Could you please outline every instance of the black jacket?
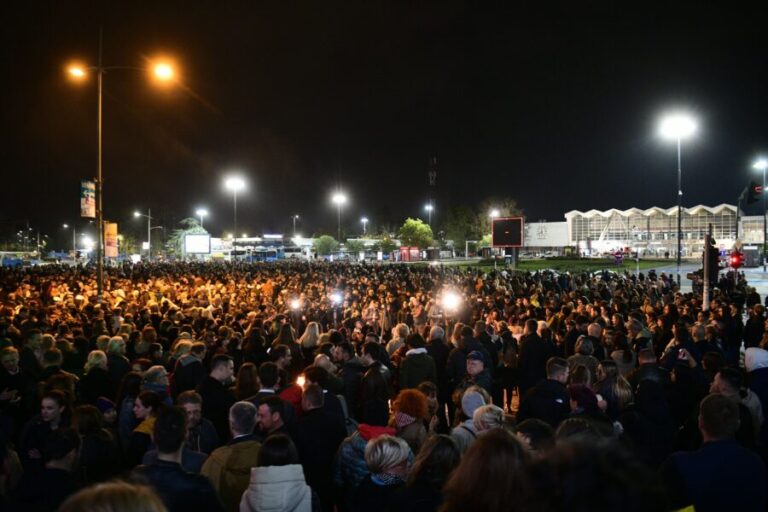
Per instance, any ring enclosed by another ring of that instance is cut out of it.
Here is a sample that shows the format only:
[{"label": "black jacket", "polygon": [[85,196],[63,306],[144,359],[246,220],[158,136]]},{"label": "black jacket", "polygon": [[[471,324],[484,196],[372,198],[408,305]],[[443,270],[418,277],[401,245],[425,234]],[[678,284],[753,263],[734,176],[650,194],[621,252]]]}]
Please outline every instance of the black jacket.
[{"label": "black jacket", "polygon": [[520,343],[518,364],[520,389],[524,392],[535,385],[546,377],[546,362],[553,354],[550,345],[544,340],[536,334],[529,334],[521,338]]},{"label": "black jacket", "polygon": [[95,404],[97,399],[102,396],[115,400],[115,388],[113,387],[109,372],[99,367],[93,367],[87,374],[83,376],[80,382],[80,390],[83,402],[89,404]]},{"label": "black jacket", "polygon": [[671,384],[670,376],[670,372],[660,367],[654,363],[647,363],[641,365],[637,368],[627,375],[627,379],[635,393],[640,382],[644,380],[650,380],[661,386],[664,390],[668,390]]},{"label": "black jacket", "polygon": [[198,386],[206,376],[206,371],[201,361],[196,357],[190,354],[187,354],[179,359],[176,363],[174,370],[174,390],[177,395],[185,391],[192,390]]},{"label": "black jacket", "polygon": [[227,387],[207,374],[196,389],[203,399],[202,410],[202,415],[211,421],[216,429],[220,441],[228,440],[230,436],[229,427],[229,410],[236,400]]},{"label": "black jacket", "polygon": [[570,399],[566,386],[555,380],[547,379],[540,382],[529,391],[522,399],[516,418],[518,424],[527,419],[539,419],[549,424],[553,429],[557,427],[560,422],[569,416],[570,412]]},{"label": "black jacket", "polygon": [[210,481],[204,476],[186,472],[178,463],[159,460],[151,465],[138,467],[133,471],[133,475],[137,480],[144,481],[156,491],[167,508],[169,512],[186,512],[191,510],[224,511],[221,503]]},{"label": "black jacket", "polygon": [[440,391],[441,401],[450,397],[450,390],[448,385],[448,381],[446,373],[446,368],[451,348],[441,339],[430,340],[426,347],[428,354],[433,358],[436,367],[437,381],[437,385]]},{"label": "black jacket", "polygon": [[12,493],[12,505],[11,510],[22,512],[54,512],[72,494],[77,491],[78,486],[73,474],[67,471],[60,469],[45,468],[40,473],[34,474],[26,473]]},{"label": "black jacket", "polygon": [[329,470],[332,466],[339,447],[346,436],[346,429],[344,419],[336,415],[327,413],[321,408],[304,412],[297,424],[295,437],[307,484],[317,492],[323,505],[323,510],[333,510],[334,492],[333,473]]}]

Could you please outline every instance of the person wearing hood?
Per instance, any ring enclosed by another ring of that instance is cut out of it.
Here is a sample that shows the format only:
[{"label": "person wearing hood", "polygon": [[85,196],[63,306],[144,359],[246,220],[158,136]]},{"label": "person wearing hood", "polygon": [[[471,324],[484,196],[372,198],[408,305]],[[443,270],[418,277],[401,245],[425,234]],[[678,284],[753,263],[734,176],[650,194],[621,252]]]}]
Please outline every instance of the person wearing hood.
[{"label": "person wearing hood", "polygon": [[426,345],[422,336],[416,332],[408,336],[406,342],[408,349],[405,357],[401,363],[399,375],[400,390],[415,388],[422,382],[427,381],[437,384],[437,375],[435,362],[431,356],[427,353]]},{"label": "person wearing hood", "polygon": [[240,502],[240,512],[280,511],[285,512],[310,512],[313,508],[314,497],[312,491],[305,481],[304,473],[295,446],[289,437],[281,434],[277,434],[267,438],[262,446],[258,456],[256,467],[251,468],[250,481],[247,489],[243,492]]},{"label": "person wearing hood", "polygon": [[473,422],[473,417],[475,410],[482,406],[487,404],[488,402],[478,387],[473,386],[467,389],[462,396],[461,401],[461,407],[463,422],[452,430],[451,435],[458,447],[462,455],[476,438],[478,433]]},{"label": "person wearing hood", "polygon": [[195,389],[202,381],[206,374],[205,368],[203,364],[206,354],[206,345],[202,342],[193,342],[190,352],[180,357],[175,364],[174,373],[174,380],[175,396],[186,391]]}]

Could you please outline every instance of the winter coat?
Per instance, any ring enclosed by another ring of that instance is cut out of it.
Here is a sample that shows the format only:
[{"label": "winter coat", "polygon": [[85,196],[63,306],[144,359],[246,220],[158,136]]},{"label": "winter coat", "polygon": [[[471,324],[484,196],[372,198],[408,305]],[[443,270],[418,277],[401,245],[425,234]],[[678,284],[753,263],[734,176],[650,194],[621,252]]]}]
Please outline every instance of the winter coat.
[{"label": "winter coat", "polygon": [[397,431],[393,428],[372,426],[365,424],[360,424],[357,431],[343,441],[340,446],[334,466],[334,479],[336,484],[350,490],[358,486],[361,481],[370,473],[365,460],[365,448],[369,440],[384,434],[395,435]]},{"label": "winter coat", "polygon": [[521,401],[516,418],[518,424],[527,419],[539,419],[549,424],[552,428],[556,428],[560,422],[569,416],[570,412],[570,398],[566,387],[561,383],[555,380],[547,379],[534,386]]},{"label": "winter coat", "polygon": [[453,429],[450,435],[456,442],[459,449],[462,454],[465,453],[470,444],[477,438],[478,433],[476,430],[472,419],[468,419]]},{"label": "winter coat", "polygon": [[305,481],[302,466],[297,464],[282,466],[255,467],[251,469],[250,484],[242,496],[240,503],[240,512],[310,512],[312,508],[312,494],[310,488]]},{"label": "winter coat", "polygon": [[406,352],[406,356],[401,363],[399,375],[400,389],[416,388],[421,382],[428,381],[437,384],[437,375],[435,361],[427,353],[427,348],[414,348]]},{"label": "winter coat", "polygon": [[202,381],[206,374],[205,369],[200,359],[191,354],[184,354],[176,363],[174,370],[174,393],[177,395],[185,391],[194,390]]},{"label": "winter coat", "polygon": [[208,477],[227,511],[237,511],[244,491],[248,488],[251,476],[251,469],[256,463],[262,444],[250,435],[236,440],[227,445],[213,451],[203,465],[201,474]]}]

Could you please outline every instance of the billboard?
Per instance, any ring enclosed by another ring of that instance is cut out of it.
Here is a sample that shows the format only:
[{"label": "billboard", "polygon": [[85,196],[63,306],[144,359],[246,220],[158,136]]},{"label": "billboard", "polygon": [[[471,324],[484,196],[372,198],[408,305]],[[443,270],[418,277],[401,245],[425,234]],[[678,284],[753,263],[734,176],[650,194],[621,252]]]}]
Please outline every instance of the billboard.
[{"label": "billboard", "polygon": [[95,218],[96,214],[95,209],[96,209],[95,190],[95,183],[90,180],[81,180],[80,194],[81,206],[81,217],[90,218]]},{"label": "billboard", "polygon": [[109,258],[114,258],[118,257],[118,223],[104,222],[105,250],[105,256]]},{"label": "billboard", "polygon": [[211,254],[211,239],[209,234],[186,234],[184,240],[184,254]]},{"label": "billboard", "polygon": [[510,217],[508,218],[494,218],[492,224],[492,247],[522,247],[524,238],[523,217]]}]

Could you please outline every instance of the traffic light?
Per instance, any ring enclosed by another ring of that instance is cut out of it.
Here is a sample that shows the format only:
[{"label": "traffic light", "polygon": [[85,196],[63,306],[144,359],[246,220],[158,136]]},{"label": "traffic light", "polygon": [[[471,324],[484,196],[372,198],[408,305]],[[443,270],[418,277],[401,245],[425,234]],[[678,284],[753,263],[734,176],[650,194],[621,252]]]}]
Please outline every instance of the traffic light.
[{"label": "traffic light", "polygon": [[731,253],[730,260],[730,266],[736,270],[742,266],[744,262],[744,255],[740,252],[735,250]]},{"label": "traffic light", "polygon": [[752,181],[749,187],[747,200],[747,204],[752,204],[759,201],[761,199],[763,192],[763,187]]},{"label": "traffic light", "polygon": [[709,283],[718,283],[720,254],[718,248],[713,246],[704,249],[703,257],[708,259],[705,266],[708,270]]}]

